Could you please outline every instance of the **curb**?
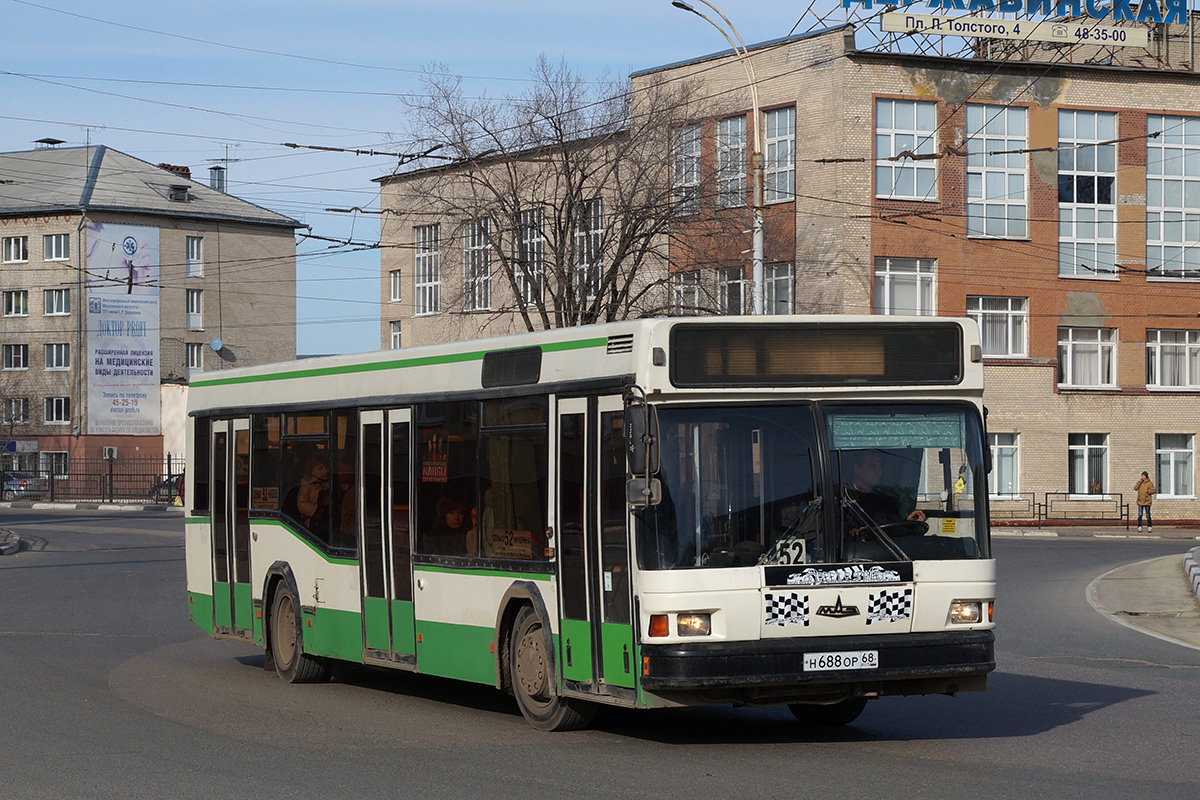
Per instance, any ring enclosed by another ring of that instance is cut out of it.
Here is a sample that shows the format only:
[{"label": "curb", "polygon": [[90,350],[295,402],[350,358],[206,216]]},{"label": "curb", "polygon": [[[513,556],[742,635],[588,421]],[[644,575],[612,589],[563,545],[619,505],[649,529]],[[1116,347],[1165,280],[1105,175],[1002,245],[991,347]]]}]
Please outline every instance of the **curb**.
[{"label": "curb", "polygon": [[1200,600],[1200,546],[1190,551],[1185,557],[1183,564],[1185,574],[1188,578],[1192,589],[1198,600]]},{"label": "curb", "polygon": [[1045,539],[1062,537],[1108,539],[1143,540],[1157,541],[1177,539],[1182,540],[1200,540],[1200,536],[1195,529],[1182,529],[1175,531],[1166,530],[1162,534],[1140,533],[1115,533],[1102,530],[1072,529],[1053,529],[992,527],[991,532],[992,538],[1016,538]]},{"label": "curb", "polygon": [[38,502],[6,501],[0,503],[0,508],[17,509],[50,510],[79,510],[102,511],[118,511],[122,512],[135,511],[162,512],[178,509],[182,512],[182,507],[158,504],[132,503],[128,504],[93,502]]}]

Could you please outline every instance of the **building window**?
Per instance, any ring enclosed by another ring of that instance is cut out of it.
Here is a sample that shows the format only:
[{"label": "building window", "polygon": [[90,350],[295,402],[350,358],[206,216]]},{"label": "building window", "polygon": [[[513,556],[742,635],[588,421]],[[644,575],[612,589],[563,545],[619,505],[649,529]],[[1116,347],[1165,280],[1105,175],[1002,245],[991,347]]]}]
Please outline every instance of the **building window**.
[{"label": "building window", "polygon": [[68,468],[68,452],[64,451],[44,451],[39,454],[40,458],[40,470],[44,473],[53,475],[56,478],[63,478],[68,477],[69,473]]},{"label": "building window", "polygon": [[204,345],[200,343],[186,343],[186,368],[189,376],[194,372],[199,372],[203,370],[203,355]]},{"label": "building window", "polygon": [[4,417],[3,422],[6,424],[29,424],[29,406],[27,398],[5,398],[3,409]]},{"label": "building window", "polygon": [[903,199],[923,201],[937,199],[937,159],[915,160],[903,154],[932,156],[936,154],[937,106],[936,102],[876,99],[875,160],[875,195],[880,198]]},{"label": "building window", "polygon": [[188,330],[203,330],[203,290],[197,289],[185,289],[186,307],[186,317],[185,322]]},{"label": "building window", "polygon": [[1026,152],[1026,108],[980,105],[968,105],[967,110],[967,236],[999,238],[1027,238],[1027,209],[1026,188],[1028,156]]},{"label": "building window", "polygon": [[766,112],[765,116],[764,157],[764,201],[768,203],[794,200],[795,194],[795,106]]},{"label": "building window", "polygon": [[514,243],[515,276],[519,301],[524,305],[535,305],[541,300],[544,289],[544,260],[545,240],[543,228],[544,214],[541,208],[520,211],[518,230]]},{"label": "building window", "polygon": [[414,311],[416,315],[431,314],[440,312],[440,224],[414,227],[415,252],[414,267],[416,300]]},{"label": "building window", "polygon": [[601,257],[603,244],[604,224],[603,206],[601,197],[583,202],[577,212],[574,242],[574,256],[577,302],[581,303],[594,299],[600,291],[602,270]]},{"label": "building window", "polygon": [[732,268],[723,268],[718,271],[718,301],[720,313],[730,315],[740,315],[746,313],[746,303],[749,298],[750,281],[746,276],[745,270],[739,266]]},{"label": "building window", "polygon": [[70,235],[65,233],[60,234],[48,234],[43,236],[44,256],[44,261],[65,261],[70,259]]},{"label": "building window", "polygon": [[491,256],[489,236],[490,232],[490,221],[487,217],[467,222],[463,234],[464,296],[463,306],[465,310],[485,310],[490,308]]},{"label": "building window", "polygon": [[189,277],[199,277],[203,276],[203,239],[199,236],[187,236],[185,239],[185,275]]},{"label": "building window", "polygon": [[70,368],[70,345],[67,343],[53,343],[44,345],[45,361],[45,370],[65,370]]},{"label": "building window", "polygon": [[1108,490],[1107,471],[1107,434],[1068,434],[1069,455],[1068,476],[1070,493],[1079,495],[1092,494],[1103,494]]},{"label": "building window", "polygon": [[936,261],[931,259],[895,258],[877,258],[875,262],[874,303],[874,313],[882,315],[935,315],[935,283]]},{"label": "building window", "polygon": [[389,272],[390,298],[390,302],[400,302],[402,299],[402,270],[393,270]]},{"label": "building window", "polygon": [[1200,278],[1200,119],[1151,114],[1147,118],[1149,137],[1147,143],[1146,187],[1146,265],[1148,277]]},{"label": "building window", "polygon": [[402,338],[401,323],[398,321],[392,321],[390,324],[390,348],[394,350],[402,348]]},{"label": "building window", "polygon": [[746,115],[719,120],[717,124],[716,155],[716,173],[717,205],[721,208],[744,206],[746,201]]},{"label": "building window", "polygon": [[1103,277],[1116,275],[1116,143],[1116,113],[1106,112],[1059,110],[1058,116],[1059,275],[1067,277]]},{"label": "building window", "polygon": [[47,397],[45,400],[45,424],[70,424],[70,397]]},{"label": "building window", "polygon": [[1156,439],[1156,489],[1159,497],[1194,497],[1193,478],[1193,436],[1189,434],[1157,434]]},{"label": "building window", "polygon": [[3,263],[13,263],[24,262],[28,260],[27,241],[27,237],[23,236],[16,236],[14,237],[3,237]]},{"label": "building window", "polygon": [[675,315],[685,316],[698,314],[701,308],[701,272],[697,270],[674,272],[671,277],[672,297],[672,308]]},{"label": "building window", "polygon": [[4,317],[23,317],[28,315],[28,292],[25,290],[16,290],[3,292],[4,306]]},{"label": "building window", "polygon": [[1115,387],[1115,359],[1116,355],[1115,340],[1115,329],[1059,327],[1058,332],[1058,384],[1065,387]]},{"label": "building window", "polygon": [[46,316],[64,316],[71,314],[70,299],[70,289],[49,289],[44,291],[44,312]]},{"label": "building window", "polygon": [[1146,384],[1151,387],[1172,388],[1200,388],[1200,331],[1170,330],[1146,330]]},{"label": "building window", "polygon": [[3,347],[3,356],[4,362],[3,369],[8,370],[23,370],[28,369],[28,345],[24,344],[5,344]]},{"label": "building window", "polygon": [[1016,297],[995,297],[967,296],[967,314],[978,323],[981,335],[983,355],[995,357],[1027,357],[1027,299]]},{"label": "building window", "polygon": [[989,433],[989,445],[991,449],[993,467],[988,476],[989,484],[989,494],[993,496],[1010,496],[1019,493],[1019,458],[1018,435],[1014,433]]},{"label": "building window", "polygon": [[790,262],[764,265],[764,314],[792,314],[794,309],[794,271],[793,266]]},{"label": "building window", "polygon": [[699,212],[700,162],[701,137],[699,124],[688,124],[673,130],[673,199],[675,213],[681,215],[691,215]]}]

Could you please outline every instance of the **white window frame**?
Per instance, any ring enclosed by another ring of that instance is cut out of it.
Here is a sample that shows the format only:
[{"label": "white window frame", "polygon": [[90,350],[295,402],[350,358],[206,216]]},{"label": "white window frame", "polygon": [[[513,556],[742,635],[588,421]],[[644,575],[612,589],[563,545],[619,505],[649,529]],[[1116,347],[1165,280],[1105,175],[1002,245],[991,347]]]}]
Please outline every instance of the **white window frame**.
[{"label": "white window frame", "polygon": [[764,115],[764,162],[763,169],[764,203],[771,203],[792,201],[795,199],[796,111],[795,105],[788,107],[766,111]]},{"label": "white window frame", "polygon": [[1029,156],[1027,152],[1028,130],[1028,113],[1025,107],[967,104],[967,236],[976,238],[1028,239],[1028,176]]},{"label": "white window frame", "polygon": [[72,291],[68,288],[61,289],[48,289],[44,290],[44,316],[69,316],[71,312],[70,296]]},{"label": "white window frame", "polygon": [[66,451],[41,451],[39,454],[39,468],[42,473],[52,475],[56,478],[65,478],[69,476],[69,453]]},{"label": "white window frame", "polygon": [[48,262],[66,261],[70,260],[70,234],[66,233],[43,234],[43,260]]},{"label": "white window frame", "polygon": [[203,289],[185,289],[185,324],[187,329],[194,331],[203,330]]},{"label": "white window frame", "polygon": [[[878,315],[905,315],[928,316],[936,315],[936,298],[937,294],[936,279],[937,264],[936,259],[876,257],[875,263],[874,284],[874,313]],[[905,289],[915,290],[916,308],[897,305],[897,293]]]},{"label": "white window frame", "polygon": [[[1060,326],[1058,330],[1058,385],[1063,388],[1094,388],[1109,389],[1117,387],[1117,350],[1116,329]],[[1094,358],[1094,363],[1090,365],[1100,379],[1096,382],[1084,382],[1084,377],[1079,374],[1087,366],[1087,361]]]},{"label": "white window frame", "polygon": [[70,343],[46,343],[44,346],[45,371],[64,371],[70,369]]},{"label": "white window frame", "polygon": [[747,147],[746,126],[747,118],[745,114],[719,120],[717,124],[716,145],[716,176],[717,208],[740,207],[746,205],[747,179]]},{"label": "white window frame", "polygon": [[966,315],[975,320],[979,326],[984,358],[1024,358],[1028,356],[1028,298],[1019,297],[967,296]]},{"label": "white window frame", "polygon": [[491,262],[490,219],[486,217],[468,221],[464,226],[462,236],[463,262],[463,308],[467,311],[489,310],[491,306]]},{"label": "white window frame", "polygon": [[544,296],[545,268],[544,259],[545,255],[544,212],[542,208],[538,207],[520,211],[519,216],[517,234],[514,238],[514,275],[518,293],[518,302],[524,306],[535,306]]},{"label": "white window frame", "polygon": [[185,276],[190,277],[202,277],[204,273],[203,250],[203,236],[185,236]]},{"label": "white window frame", "polygon": [[400,321],[390,321],[390,349],[396,350],[402,348],[402,326]]},{"label": "white window frame", "polygon": [[3,246],[2,263],[8,264],[13,263],[23,263],[28,261],[28,236],[8,236],[3,238]]},{"label": "white window frame", "polygon": [[718,269],[718,303],[721,314],[730,315],[742,315],[746,313],[751,299],[752,279],[747,277],[745,269],[741,267],[730,267]]},{"label": "white window frame", "polygon": [[440,298],[441,278],[440,273],[441,261],[440,222],[427,225],[413,227],[414,247],[414,272],[415,294],[414,315],[419,316],[439,313],[441,309]]},{"label": "white window frame", "polygon": [[[1068,487],[1071,496],[1085,499],[1104,495],[1109,491],[1108,434],[1100,433],[1068,433]],[[1098,482],[1099,486],[1098,491],[1092,491],[1093,482]],[[1082,474],[1078,471],[1082,466]]]},{"label": "white window frame", "polygon": [[789,262],[767,264],[764,267],[764,313],[769,315],[788,314],[794,313],[794,265]]},{"label": "white window frame", "polygon": [[29,366],[28,344],[10,343],[3,345],[3,370],[8,371],[21,371],[28,370]]},{"label": "white window frame", "polygon": [[602,257],[604,233],[604,211],[602,198],[598,197],[583,201],[577,211],[576,223],[574,235],[574,251],[575,289],[577,302],[581,304],[594,299],[600,292],[602,280]]},{"label": "white window frame", "polygon": [[[1149,329],[1146,333],[1146,384],[1148,388],[1167,389],[1200,389],[1200,331],[1190,330]],[[1163,380],[1169,376],[1182,374],[1180,382],[1168,382]]]},{"label": "white window frame", "polygon": [[1113,279],[1117,277],[1116,251],[1117,159],[1116,133],[1117,119],[1115,112],[1060,109],[1058,115],[1059,276],[1068,278]]},{"label": "white window frame", "polygon": [[65,425],[70,424],[71,420],[70,407],[70,397],[45,397],[45,424],[50,425]]},{"label": "white window frame", "polygon": [[[1195,438],[1193,434],[1155,434],[1156,469],[1156,497],[1185,499],[1195,498],[1194,445]],[[1165,437],[1179,438],[1183,440],[1182,445],[1164,442]]]},{"label": "white window frame", "polygon": [[3,317],[24,317],[28,316],[28,290],[7,290],[3,292]]},{"label": "white window frame", "polygon": [[402,270],[398,269],[389,271],[389,285],[390,297],[389,302],[395,303],[402,301],[403,275]]},{"label": "white window frame", "polygon": [[672,312],[678,316],[690,316],[699,314],[702,307],[701,303],[702,295],[702,270],[688,270],[674,272],[671,276],[672,304]]},{"label": "white window frame", "polygon": [[28,398],[20,397],[22,398],[6,398],[4,402],[3,411],[3,423],[15,425],[29,424],[29,403]]},{"label": "white window frame", "polygon": [[701,128],[697,122],[675,128],[673,132],[673,194],[674,212],[680,216],[697,214],[700,209],[699,195],[700,189]]},{"label": "white window frame", "polygon": [[1200,279],[1200,117],[1149,114],[1147,118],[1146,209],[1146,267],[1148,280]]},{"label": "white window frame", "polygon": [[936,154],[937,102],[876,98],[875,107],[875,196],[879,198],[921,201],[938,201],[938,158],[915,160],[909,157],[897,158],[901,153],[932,156]]},{"label": "white window frame", "polygon": [[[1019,494],[1020,458],[1020,437],[1018,433],[1010,432],[989,432],[988,436],[993,468],[988,477],[989,496],[997,498],[1010,498]],[[1001,477],[1009,477],[1008,486],[1000,486]],[[1004,470],[1008,471],[1011,475],[1001,476]]]}]

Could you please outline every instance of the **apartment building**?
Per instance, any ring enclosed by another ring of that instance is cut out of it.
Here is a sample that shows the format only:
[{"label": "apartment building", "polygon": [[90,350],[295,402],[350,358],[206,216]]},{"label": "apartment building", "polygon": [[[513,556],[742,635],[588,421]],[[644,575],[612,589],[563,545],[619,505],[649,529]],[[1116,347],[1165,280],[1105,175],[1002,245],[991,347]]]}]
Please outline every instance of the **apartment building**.
[{"label": "apartment building", "polygon": [[295,230],[301,223],[190,179],[189,168],[152,164],[104,146],[38,149],[0,154],[0,292],[2,296],[0,394],[3,414],[1,468],[51,471],[57,475],[69,474],[72,459],[111,457],[162,458],[164,451],[182,454],[183,411],[188,379],[197,373],[295,358]]}]

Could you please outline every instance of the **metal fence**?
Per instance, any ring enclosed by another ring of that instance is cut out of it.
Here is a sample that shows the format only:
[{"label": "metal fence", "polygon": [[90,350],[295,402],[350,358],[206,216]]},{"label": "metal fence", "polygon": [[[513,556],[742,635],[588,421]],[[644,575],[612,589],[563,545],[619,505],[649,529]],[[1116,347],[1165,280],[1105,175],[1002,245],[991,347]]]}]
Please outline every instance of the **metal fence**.
[{"label": "metal fence", "polygon": [[177,495],[177,481],[185,466],[181,457],[168,456],[162,459],[145,459],[122,457],[114,459],[72,459],[66,472],[58,473],[53,470],[9,470],[0,472],[3,501],[67,501],[172,503]]}]

